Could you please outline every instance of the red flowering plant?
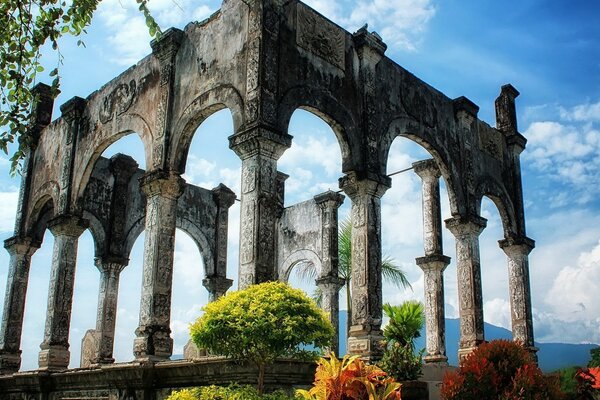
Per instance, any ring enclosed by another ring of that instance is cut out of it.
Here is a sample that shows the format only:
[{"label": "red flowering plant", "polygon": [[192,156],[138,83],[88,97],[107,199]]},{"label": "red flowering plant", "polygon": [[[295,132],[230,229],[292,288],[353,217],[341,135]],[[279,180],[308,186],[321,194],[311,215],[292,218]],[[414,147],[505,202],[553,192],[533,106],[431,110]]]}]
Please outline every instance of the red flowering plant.
[{"label": "red flowering plant", "polygon": [[592,367],[590,368],[583,368],[578,370],[575,376],[577,383],[577,392],[578,398],[589,400],[595,400],[600,399],[600,367]]},{"label": "red flowering plant", "polygon": [[441,390],[442,398],[446,400],[473,400],[490,399],[513,400],[521,399],[542,400],[554,400],[562,397],[556,380],[544,376],[526,349],[520,344],[504,340],[497,340],[481,345],[462,362],[459,369],[454,372],[447,373],[444,378]]}]

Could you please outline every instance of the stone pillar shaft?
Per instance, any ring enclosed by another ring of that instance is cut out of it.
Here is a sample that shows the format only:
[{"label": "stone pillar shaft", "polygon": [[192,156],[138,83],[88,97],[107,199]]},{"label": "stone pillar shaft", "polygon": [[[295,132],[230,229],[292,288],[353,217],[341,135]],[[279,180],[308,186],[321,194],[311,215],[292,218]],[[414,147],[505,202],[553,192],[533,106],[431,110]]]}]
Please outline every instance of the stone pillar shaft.
[{"label": "stone pillar shaft", "polygon": [[75,274],[78,238],[86,228],[84,221],[73,216],[63,215],[49,221],[48,226],[54,237],[54,245],[48,297],[48,305],[43,342],[40,346],[39,361],[38,361],[40,369],[64,369],[68,367],[70,356],[68,338],[69,334]]},{"label": "stone pillar shaft", "polygon": [[482,296],[479,242],[479,236],[486,225],[486,220],[478,216],[472,216],[468,218],[453,218],[446,220],[447,228],[454,234],[456,241],[457,275],[459,303],[460,333],[459,358],[463,358],[475,349],[484,339],[483,300]]},{"label": "stone pillar shaft", "polygon": [[39,246],[32,244],[30,239],[17,237],[13,237],[5,241],[5,248],[9,251],[10,257],[5,296],[3,315],[0,331],[0,374],[13,373],[19,371],[21,360],[21,352],[20,347],[26,296],[31,257]]},{"label": "stone pillar shaft", "polygon": [[527,348],[534,353],[537,351],[534,345],[531,299],[529,273],[528,256],[534,246],[534,242],[531,239],[525,238],[521,240],[507,239],[500,241],[500,245],[508,257],[509,289],[513,340],[521,342]]},{"label": "stone pillar shaft", "polygon": [[440,202],[440,193],[439,182],[440,172],[434,160],[431,159],[413,163],[413,168],[415,172],[422,180],[422,197],[423,219],[424,250],[426,256],[443,254],[442,233],[442,226]]},{"label": "stone pillar shaft", "polygon": [[182,193],[185,181],[178,174],[159,171],[149,172],[141,178],[140,185],[147,198],[145,231],[144,260],[139,325],[136,331],[136,338],[134,342],[134,354],[137,359],[155,358],[162,359],[171,357],[173,341],[170,336],[170,314],[175,232],[176,228],[176,222],[177,200]]},{"label": "stone pillar shaft", "polygon": [[339,291],[345,282],[344,279],[334,276],[326,276],[316,279],[316,285],[320,290],[322,295],[321,308],[328,314],[330,322],[331,322],[334,328],[334,334],[331,349],[335,354],[339,356]]},{"label": "stone pillar shaft", "polygon": [[265,128],[257,127],[230,137],[230,146],[242,160],[240,233],[239,290],[254,284],[269,281],[277,280],[276,251],[276,221],[282,210],[279,200],[278,186],[277,160],[291,144],[291,136],[271,131]]},{"label": "stone pillar shaft", "polygon": [[376,360],[381,357],[383,350],[380,343],[383,338],[381,329],[382,317],[381,232],[381,207],[380,198],[389,187],[389,182],[382,183],[375,180],[359,179],[355,173],[351,172],[345,177],[341,179],[340,185],[344,191],[352,200],[352,321],[349,334],[348,343],[348,353],[353,354],[359,354],[366,360]]},{"label": "stone pillar shaft", "polygon": [[98,350],[95,359],[91,362],[95,364],[102,363],[114,363],[113,352],[117,307],[119,282],[120,274],[129,261],[125,259],[119,260],[109,260],[96,257],[95,264],[101,273],[96,326],[96,330],[99,338]]}]

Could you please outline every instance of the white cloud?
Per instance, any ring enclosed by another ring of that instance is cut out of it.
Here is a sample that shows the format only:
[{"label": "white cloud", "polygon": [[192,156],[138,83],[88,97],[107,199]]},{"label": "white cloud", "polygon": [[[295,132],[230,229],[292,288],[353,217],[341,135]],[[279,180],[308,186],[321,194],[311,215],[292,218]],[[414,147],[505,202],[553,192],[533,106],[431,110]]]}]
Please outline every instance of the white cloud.
[{"label": "white cloud", "polygon": [[15,222],[15,217],[17,208],[18,196],[18,192],[0,192],[0,210],[3,210],[0,214],[0,232],[12,232],[14,228]]},{"label": "white cloud", "polygon": [[588,103],[577,105],[569,109],[562,107],[559,108],[561,119],[569,121],[600,121],[600,101],[595,103]]},{"label": "white cloud", "polygon": [[494,299],[484,302],[484,311],[485,321],[494,325],[498,326],[511,330],[510,307],[510,303],[504,298],[494,298]]},{"label": "white cloud", "polygon": [[303,136],[293,140],[291,148],[287,150],[279,160],[278,165],[280,168],[290,170],[294,168],[306,168],[310,167],[315,168],[320,168],[329,178],[340,174],[341,170],[341,153],[338,144],[334,138],[309,136]]}]

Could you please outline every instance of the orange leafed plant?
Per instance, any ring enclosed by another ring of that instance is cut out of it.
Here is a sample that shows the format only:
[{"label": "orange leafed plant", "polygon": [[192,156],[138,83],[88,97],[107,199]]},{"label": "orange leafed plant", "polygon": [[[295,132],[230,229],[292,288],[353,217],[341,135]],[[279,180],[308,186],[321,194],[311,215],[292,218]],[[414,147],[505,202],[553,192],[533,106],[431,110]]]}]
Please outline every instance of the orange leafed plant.
[{"label": "orange leafed plant", "polygon": [[306,400],[401,400],[400,391],[401,385],[375,365],[367,365],[357,356],[345,356],[341,361],[332,353],[329,360],[322,358],[317,362],[317,367],[314,386],[309,390],[298,390],[297,395]]}]

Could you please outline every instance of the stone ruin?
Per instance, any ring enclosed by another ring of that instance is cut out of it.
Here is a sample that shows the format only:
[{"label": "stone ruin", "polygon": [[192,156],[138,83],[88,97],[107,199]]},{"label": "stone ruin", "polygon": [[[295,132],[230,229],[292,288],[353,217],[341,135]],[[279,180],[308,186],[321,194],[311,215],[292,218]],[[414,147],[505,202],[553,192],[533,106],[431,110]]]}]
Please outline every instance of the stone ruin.
[{"label": "stone ruin", "polygon": [[[445,364],[443,271],[451,260],[443,254],[439,178],[445,179],[452,217],[444,222],[455,238],[460,322],[459,356],[466,355],[485,339],[478,237],[487,224],[480,214],[482,196],[492,198],[501,216],[505,237],[499,244],[507,256],[513,336],[534,352],[528,259],[535,242],[526,236],[520,165],[526,139],[518,132],[515,105],[519,92],[511,85],[503,86],[496,101],[496,128],[478,119],[478,106],[465,97],[450,99],[385,56],[386,45],[378,34],[363,28],[351,34],[297,0],[224,0],[221,9],[204,21],[189,23],[184,30],[170,29],[152,44],[152,53],[86,98],[75,97],[60,106],[61,117],[51,122],[54,100],[47,85],[37,84],[31,131],[36,140],[24,163],[14,235],[5,241],[10,261],[0,340],[0,390],[39,395],[72,386],[78,374],[61,381],[70,359],[68,341],[78,237],[89,228],[95,244],[95,264],[101,273],[96,327],[86,337],[84,372],[103,370],[95,398],[112,398],[107,376],[112,358],[119,275],[126,266],[134,240],[145,230],[141,309],[133,347],[134,365],[147,367],[169,359],[173,351],[169,325],[175,228],[181,228],[193,238],[201,251],[206,275],[203,282],[212,300],[225,293],[232,283],[226,272],[228,210],[238,195],[241,199],[239,288],[270,280],[286,280],[292,267],[299,262],[311,262],[319,269],[317,283],[324,296],[323,306],[337,327],[338,301],[337,210],[345,196],[329,191],[292,207],[284,207],[285,175],[277,171],[277,161],[294,140],[287,132],[291,115],[298,107],[315,113],[331,126],[341,149],[343,175],[338,182],[352,206],[352,316],[347,349],[369,360],[381,356],[379,341],[382,337],[381,222],[380,200],[392,183],[386,168],[389,149],[395,137],[404,136],[424,147],[433,158],[413,164],[423,183],[424,256],[416,260],[425,273],[426,363]],[[235,128],[228,145],[242,160],[241,193],[236,194],[223,185],[210,189],[189,185],[182,178],[193,133],[208,116],[226,107],[231,111]],[[40,246],[46,228],[55,236],[46,322],[36,375],[19,373],[24,306],[31,256]],[[109,145],[133,131],[141,138],[145,150],[146,172],[129,156],[100,157]],[[147,398],[144,392],[120,390],[121,398]],[[172,386],[190,384],[181,377]]]}]

